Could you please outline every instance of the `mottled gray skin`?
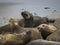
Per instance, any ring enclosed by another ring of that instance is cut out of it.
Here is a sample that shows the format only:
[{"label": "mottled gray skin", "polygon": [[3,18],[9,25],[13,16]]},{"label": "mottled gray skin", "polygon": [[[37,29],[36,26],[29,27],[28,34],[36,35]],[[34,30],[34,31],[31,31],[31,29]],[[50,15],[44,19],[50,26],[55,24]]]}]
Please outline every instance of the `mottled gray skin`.
[{"label": "mottled gray skin", "polygon": [[[24,23],[24,27],[36,27],[41,24],[46,23],[47,23],[47,18],[42,18],[38,16],[33,16],[30,12],[26,11],[22,11],[24,12],[21,12],[21,14],[24,19],[23,18],[20,22],[19,20],[19,24],[22,22],[22,26]],[[29,16],[30,16],[29,18],[25,18]],[[25,16],[26,15],[28,16]],[[22,21],[22,20],[23,20],[24,21]]]},{"label": "mottled gray skin", "polygon": [[28,45],[60,45],[60,42],[57,42],[49,41],[38,39],[40,40],[36,40],[29,42],[31,43],[25,44]]},{"label": "mottled gray skin", "polygon": [[60,42],[60,29],[56,31],[47,37],[46,40],[51,41],[53,41]]}]

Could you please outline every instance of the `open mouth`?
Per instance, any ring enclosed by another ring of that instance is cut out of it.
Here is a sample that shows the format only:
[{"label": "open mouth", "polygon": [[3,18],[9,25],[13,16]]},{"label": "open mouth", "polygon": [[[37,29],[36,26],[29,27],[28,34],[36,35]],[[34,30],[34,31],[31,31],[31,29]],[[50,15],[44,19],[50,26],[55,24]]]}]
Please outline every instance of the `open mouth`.
[{"label": "open mouth", "polygon": [[31,17],[29,15],[25,14],[23,15],[22,15],[25,19],[29,19]]}]

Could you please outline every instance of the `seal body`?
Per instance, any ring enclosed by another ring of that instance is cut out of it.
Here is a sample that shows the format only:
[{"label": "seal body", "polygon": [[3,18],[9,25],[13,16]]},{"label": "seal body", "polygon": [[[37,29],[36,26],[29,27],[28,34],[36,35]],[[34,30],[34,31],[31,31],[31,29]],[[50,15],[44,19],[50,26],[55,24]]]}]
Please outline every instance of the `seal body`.
[{"label": "seal body", "polygon": [[46,40],[53,41],[60,42],[60,29],[56,31],[47,37]]},{"label": "seal body", "polygon": [[44,40],[40,39],[32,41],[29,43],[25,45],[60,45],[60,43],[59,42],[49,41]]},{"label": "seal body", "polygon": [[[36,27],[40,24],[47,23],[47,21],[44,17],[44,19],[38,16],[33,16],[30,12],[26,11],[22,11],[24,12],[21,12],[21,16],[25,19],[22,19],[25,21],[23,21],[24,27]],[[21,23],[22,21],[23,20],[20,21]]]},{"label": "seal body", "polygon": [[42,24],[37,27],[38,29],[41,33],[44,39],[46,39],[47,36],[56,31],[57,31],[57,28],[55,26],[47,24]]}]

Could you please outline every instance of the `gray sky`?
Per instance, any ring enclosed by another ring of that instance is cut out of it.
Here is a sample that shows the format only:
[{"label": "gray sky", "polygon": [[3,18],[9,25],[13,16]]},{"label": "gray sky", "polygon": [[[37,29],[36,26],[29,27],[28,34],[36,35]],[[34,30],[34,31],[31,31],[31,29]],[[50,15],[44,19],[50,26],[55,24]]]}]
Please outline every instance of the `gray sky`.
[{"label": "gray sky", "polygon": [[[60,13],[60,0],[0,0],[0,26],[6,24],[7,24],[8,21],[6,20],[10,17],[19,18],[21,18],[20,13],[22,10],[22,9],[30,11],[33,15],[35,11],[36,12],[38,16],[42,16],[43,17],[52,13],[54,9],[55,10],[57,11],[54,13]],[[50,7],[50,9],[44,9],[44,7]]]}]

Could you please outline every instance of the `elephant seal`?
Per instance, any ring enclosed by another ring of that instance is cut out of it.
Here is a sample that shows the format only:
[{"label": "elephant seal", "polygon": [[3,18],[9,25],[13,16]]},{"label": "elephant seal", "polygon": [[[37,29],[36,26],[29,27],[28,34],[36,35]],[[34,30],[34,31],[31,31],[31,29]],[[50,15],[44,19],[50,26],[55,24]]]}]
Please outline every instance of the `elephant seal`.
[{"label": "elephant seal", "polygon": [[57,31],[57,28],[55,26],[47,24],[42,24],[37,27],[38,29],[41,33],[44,39],[46,39],[47,36],[56,31]]},{"label": "elephant seal", "polygon": [[40,39],[32,41],[25,45],[60,45],[60,42],[48,41]]},{"label": "elephant seal", "polygon": [[[11,33],[6,34],[8,33],[4,34],[0,34],[0,45],[23,45],[29,42],[31,38],[30,37],[30,33],[32,32],[29,31],[25,31],[27,32],[17,33],[9,34]],[[28,39],[28,37],[29,37],[29,38]]]},{"label": "elephant seal", "polygon": [[60,29],[56,31],[47,37],[46,40],[51,41],[53,41],[60,42]]},{"label": "elephant seal", "polygon": [[24,18],[22,19],[19,21],[18,21],[20,25],[20,22],[23,26],[24,24],[24,27],[37,27],[39,25],[43,23],[47,23],[47,19],[44,18],[44,19],[38,16],[33,16],[30,12],[26,11],[22,11],[24,12],[21,12],[21,16]]},{"label": "elephant seal", "polygon": [[[11,28],[14,30],[12,32],[14,33],[15,32],[20,33],[28,31],[32,32],[31,33],[31,40],[42,39],[41,32],[38,32],[40,31],[36,28],[25,28],[20,26],[17,21],[12,21],[9,23],[13,26]],[[13,18],[12,20],[14,20]],[[12,22],[13,22],[13,23],[12,24]],[[18,31],[19,32],[17,32],[17,31]]]}]

